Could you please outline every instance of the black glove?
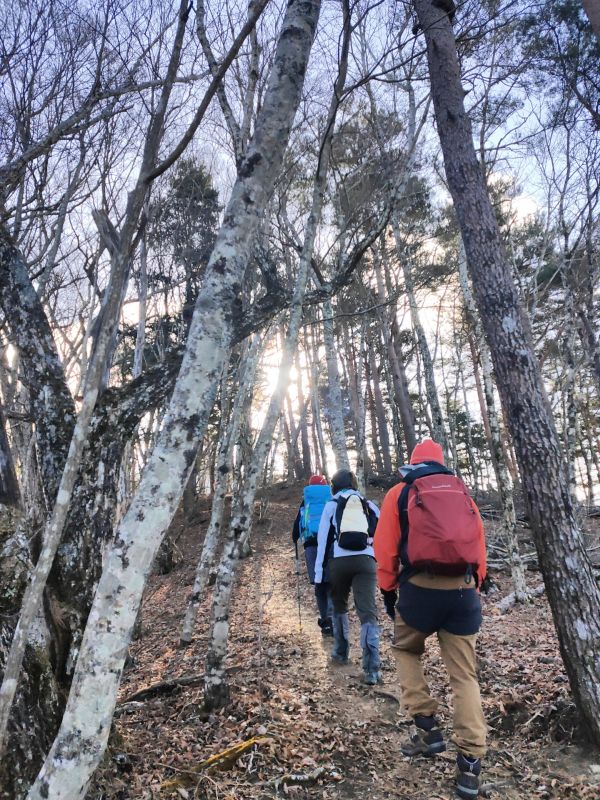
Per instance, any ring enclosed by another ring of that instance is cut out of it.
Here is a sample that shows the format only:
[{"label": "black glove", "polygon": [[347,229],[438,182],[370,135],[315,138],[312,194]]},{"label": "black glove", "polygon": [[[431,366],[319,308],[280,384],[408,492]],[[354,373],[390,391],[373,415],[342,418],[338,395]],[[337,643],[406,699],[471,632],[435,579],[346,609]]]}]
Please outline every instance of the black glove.
[{"label": "black glove", "polygon": [[481,593],[487,594],[492,586],[492,582],[490,577],[487,574],[486,576],[479,586],[479,589]]},{"label": "black glove", "polygon": [[382,595],[385,608],[387,615],[393,620],[395,617],[395,606],[398,598],[396,589],[392,590],[388,590],[380,589]]}]

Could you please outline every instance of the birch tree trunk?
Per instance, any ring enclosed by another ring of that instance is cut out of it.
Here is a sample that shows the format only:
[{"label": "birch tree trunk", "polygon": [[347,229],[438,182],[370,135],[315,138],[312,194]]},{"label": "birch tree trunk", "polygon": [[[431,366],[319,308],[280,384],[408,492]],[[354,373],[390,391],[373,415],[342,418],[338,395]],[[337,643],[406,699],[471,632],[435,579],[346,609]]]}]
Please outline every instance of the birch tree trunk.
[{"label": "birch tree trunk", "polygon": [[482,367],[486,413],[489,430],[492,461],[495,473],[501,505],[504,531],[516,601],[523,602],[529,599],[525,576],[525,567],[520,554],[516,516],[511,478],[508,472],[494,393],[492,370],[489,349],[485,339],[482,325],[469,280],[466,253],[461,239],[459,246],[459,256],[458,263],[460,284],[467,315],[479,345],[479,351]]},{"label": "birch tree trunk", "polygon": [[3,680],[0,689],[0,759],[4,754],[10,709],[16,692],[24,654],[31,627],[40,610],[45,586],[61,539],[87,438],[94,409],[103,378],[107,352],[115,331],[123,297],[123,288],[126,277],[126,267],[121,261],[114,266],[106,296],[105,310],[96,342],[96,349],[88,370],[81,408],[78,415],[52,513],[46,524],[42,540],[42,548],[23,598],[22,608],[4,668]]},{"label": "birch tree trunk", "polygon": [[[114,545],[110,548],[89,617],[61,728],[37,780],[29,794],[30,800],[80,799],[106,747],[119,680],[145,582],[154,555],[178,505],[214,400],[217,383],[230,347],[238,293],[259,224],[281,166],[293,119],[299,103],[304,77],[319,14],[319,3],[308,0],[293,0],[287,8],[264,101],[252,141],[244,158],[210,259],[189,330],[186,349],[173,395],[152,455],[147,464],[136,493],[117,530]],[[144,537],[139,536],[140,523],[144,523]]]},{"label": "birch tree trunk", "polygon": [[233,458],[234,450],[239,434],[242,417],[242,409],[248,393],[253,385],[262,342],[260,336],[255,336],[245,357],[242,367],[242,376],[228,423],[222,430],[215,473],[215,485],[209,523],[204,539],[201,556],[197,566],[192,593],[188,603],[180,637],[180,645],[185,646],[191,643],[198,610],[203,598],[209,575],[219,543],[222,529],[223,513],[227,488],[233,469]]},{"label": "birch tree trunk", "polygon": [[22,255],[13,242],[6,227],[0,223],[0,302],[8,323],[12,340],[17,346],[30,399],[31,416],[36,422],[36,443],[42,483],[48,505],[52,505],[63,469],[75,423],[75,406],[67,385],[62,366],[49,324],[40,301],[29,278],[28,270]]},{"label": "birch tree trunk", "polygon": [[335,120],[345,82],[350,36],[350,19],[348,3],[344,2],[344,33],[340,56],[339,69],[328,111],[313,188],[311,207],[306,225],[304,242],[300,255],[290,314],[277,381],[244,483],[239,502],[231,523],[230,534],[219,566],[213,604],[213,628],[206,659],[204,693],[205,704],[209,709],[222,705],[228,697],[225,667],[229,629],[229,612],[237,561],[246,543],[251,530],[253,507],[259,478],[262,474],[288,387],[290,373],[297,348],[303,310],[302,306],[309,275],[317,232],[322,216]]},{"label": "birch tree trunk", "polygon": [[10,507],[19,507],[20,503],[20,495],[18,483],[15,472],[12,454],[7,434],[5,417],[0,404],[0,504]]},{"label": "birch tree trunk", "polygon": [[473,143],[471,124],[466,114],[455,40],[450,20],[431,0],[414,0],[419,23],[425,35],[434,107],[448,182],[458,218],[477,304],[492,356],[500,394],[506,412],[516,451],[537,551],[566,669],[577,708],[592,740],[600,746],[600,595],[578,524],[568,486],[568,473],[544,388],[540,367],[535,357],[529,323],[522,309]]},{"label": "birch tree trunk", "polygon": [[322,307],[324,344],[326,357],[328,380],[327,403],[327,414],[329,422],[331,442],[336,464],[336,469],[350,469],[349,463],[343,414],[343,404],[337,356],[337,350],[334,332],[333,311],[330,295],[326,297]]}]

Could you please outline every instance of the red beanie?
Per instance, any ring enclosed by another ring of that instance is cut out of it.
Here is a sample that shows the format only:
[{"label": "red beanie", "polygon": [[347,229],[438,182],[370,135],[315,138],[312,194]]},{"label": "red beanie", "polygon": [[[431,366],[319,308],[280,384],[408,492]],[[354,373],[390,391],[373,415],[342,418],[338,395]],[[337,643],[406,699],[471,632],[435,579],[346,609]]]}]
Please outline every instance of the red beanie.
[{"label": "red beanie", "polygon": [[437,443],[431,439],[425,439],[415,446],[411,454],[410,463],[415,464],[427,461],[435,461],[441,464],[444,464],[444,457],[442,447]]},{"label": "red beanie", "polygon": [[314,475],[310,477],[309,481],[309,485],[327,485],[327,481],[325,477],[321,475]]}]

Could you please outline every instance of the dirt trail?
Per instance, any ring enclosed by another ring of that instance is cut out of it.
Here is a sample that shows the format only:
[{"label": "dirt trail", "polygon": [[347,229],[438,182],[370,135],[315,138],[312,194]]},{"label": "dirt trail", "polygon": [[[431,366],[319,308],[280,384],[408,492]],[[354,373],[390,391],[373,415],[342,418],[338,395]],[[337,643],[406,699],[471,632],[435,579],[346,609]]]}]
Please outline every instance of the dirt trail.
[{"label": "dirt trail", "polygon": [[[451,750],[434,760],[406,759],[400,753],[400,744],[409,732],[410,721],[403,712],[389,644],[393,625],[381,612],[384,685],[368,687],[361,683],[358,617],[351,613],[351,664],[343,668],[329,663],[330,640],[320,636],[313,591],[303,573],[300,583],[300,628],[297,587],[290,533],[297,506],[291,492],[272,495],[264,524],[256,526],[253,555],[242,563],[233,611],[229,670],[232,697],[227,709],[210,714],[202,709],[201,683],[153,698],[118,718],[107,763],[90,797],[107,800],[177,796],[225,800],[249,800],[278,797],[387,800],[452,800],[455,753]],[[572,712],[547,606],[543,599],[502,618],[487,611],[480,649],[483,703],[491,726],[490,752],[485,764],[484,784],[492,784],[487,797],[518,800],[578,798],[600,800],[600,775],[589,770],[600,758],[589,758],[569,742],[572,735]],[[191,531],[184,566],[170,575],[151,579],[144,607],[143,638],[133,646],[134,668],[125,675],[122,700],[143,686],[178,676],[201,675],[210,614],[209,601],[203,605],[193,646],[185,651],[177,650],[178,633],[199,547],[197,531]],[[263,738],[258,746],[221,771],[197,769],[204,759],[256,734]],[[441,720],[447,731],[452,727],[445,674],[434,642],[428,656],[430,682],[442,705]],[[550,733],[563,739],[560,744],[552,740]]]}]

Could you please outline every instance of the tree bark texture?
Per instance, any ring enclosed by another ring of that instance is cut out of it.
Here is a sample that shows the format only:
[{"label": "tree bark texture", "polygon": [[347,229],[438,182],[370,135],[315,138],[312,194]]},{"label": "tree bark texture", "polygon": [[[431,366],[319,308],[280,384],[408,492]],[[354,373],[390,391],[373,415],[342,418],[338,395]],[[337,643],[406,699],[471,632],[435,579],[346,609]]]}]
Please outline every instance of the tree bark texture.
[{"label": "tree bark texture", "polygon": [[425,34],[433,101],[448,183],[458,218],[477,304],[492,356],[497,383],[516,451],[538,556],[558,634],[561,651],[578,711],[593,741],[600,746],[600,594],[578,525],[568,485],[568,473],[544,388],[540,367],[535,357],[529,324],[522,309],[473,143],[470,120],[466,114],[455,40],[450,20],[431,0],[414,0],[419,22]]},{"label": "tree bark texture", "polygon": [[337,350],[334,332],[332,302],[328,295],[322,305],[324,343],[327,366],[328,381],[327,398],[327,415],[329,423],[331,443],[336,463],[336,469],[350,469],[348,456],[343,411],[343,405],[337,356]]},{"label": "tree bark texture", "polygon": [[230,533],[218,570],[213,603],[213,627],[206,659],[204,697],[206,706],[212,708],[223,704],[228,695],[225,668],[229,628],[229,612],[234,580],[236,563],[248,539],[252,525],[252,513],[259,478],[263,472],[288,387],[290,374],[298,344],[298,340],[303,313],[303,301],[309,276],[317,232],[322,216],[335,120],[346,77],[349,42],[350,20],[346,3],[344,9],[344,37],[340,57],[340,66],[328,112],[313,188],[310,212],[306,223],[305,236],[299,260],[291,309],[276,386],[246,474],[239,502],[232,519]]},{"label": "tree bark texture", "polygon": [[6,422],[3,411],[0,405],[0,505],[12,507],[18,507],[20,504],[20,493],[17,478],[15,472],[11,449],[6,428]]},{"label": "tree bark texture", "polygon": [[191,597],[188,603],[180,637],[180,646],[191,643],[198,609],[202,601],[221,536],[222,530],[223,513],[227,488],[233,469],[233,453],[239,434],[242,418],[242,408],[248,393],[253,386],[262,340],[256,335],[245,357],[242,378],[236,396],[229,421],[223,421],[217,460],[215,482],[209,523],[204,539],[201,556],[197,566]]},{"label": "tree bark texture", "polygon": [[431,412],[432,428],[431,434],[434,440],[441,445],[445,455],[448,455],[449,448],[445,425],[438,394],[435,376],[433,360],[427,339],[421,320],[414,290],[411,266],[403,253],[400,227],[397,215],[393,213],[392,218],[392,226],[398,258],[402,266],[405,288],[410,310],[411,322],[422,361],[427,401]]},{"label": "tree bark texture", "polygon": [[20,252],[14,244],[6,227],[0,222],[0,304],[5,314],[12,341],[19,351],[24,379],[29,394],[31,419],[35,420],[36,436],[36,446],[42,481],[48,504],[52,505],[64,466],[75,422],[75,407],[65,379],[63,369],[47,318],[41,303],[30,280],[26,264]]},{"label": "tree bark texture", "polygon": [[87,439],[94,410],[104,374],[107,354],[114,336],[121,307],[127,275],[127,264],[120,259],[113,263],[110,281],[106,293],[103,314],[96,341],[96,348],[88,369],[81,408],[78,414],[51,515],[47,520],[42,540],[42,548],[24,594],[21,611],[4,668],[4,673],[0,693],[0,757],[4,754],[10,709],[15,695],[26,645],[30,630],[41,607],[45,586],[62,536]]},{"label": "tree bark texture", "polygon": [[[118,684],[146,578],[158,546],[176,510],[215,398],[216,388],[230,348],[240,286],[260,221],[278,174],[300,96],[320,9],[319,3],[308,0],[293,0],[287,8],[265,97],[252,140],[238,174],[196,304],[178,380],[157,441],[133,499],[116,532],[114,544],[110,548],[88,620],[61,728],[36,782],[29,794],[30,800],[69,800],[83,797],[92,774],[104,752],[110,728]],[[145,536],[138,535],[143,523]]]},{"label": "tree bark texture", "polygon": [[488,425],[489,435],[489,443],[503,515],[503,523],[512,577],[515,589],[516,602],[524,602],[528,597],[524,566],[519,548],[516,513],[514,505],[513,488],[507,466],[494,393],[492,370],[489,350],[484,335],[482,326],[469,280],[466,256],[463,248],[462,239],[459,245],[459,280],[468,318],[478,342],[483,376],[485,407],[485,419]]}]

